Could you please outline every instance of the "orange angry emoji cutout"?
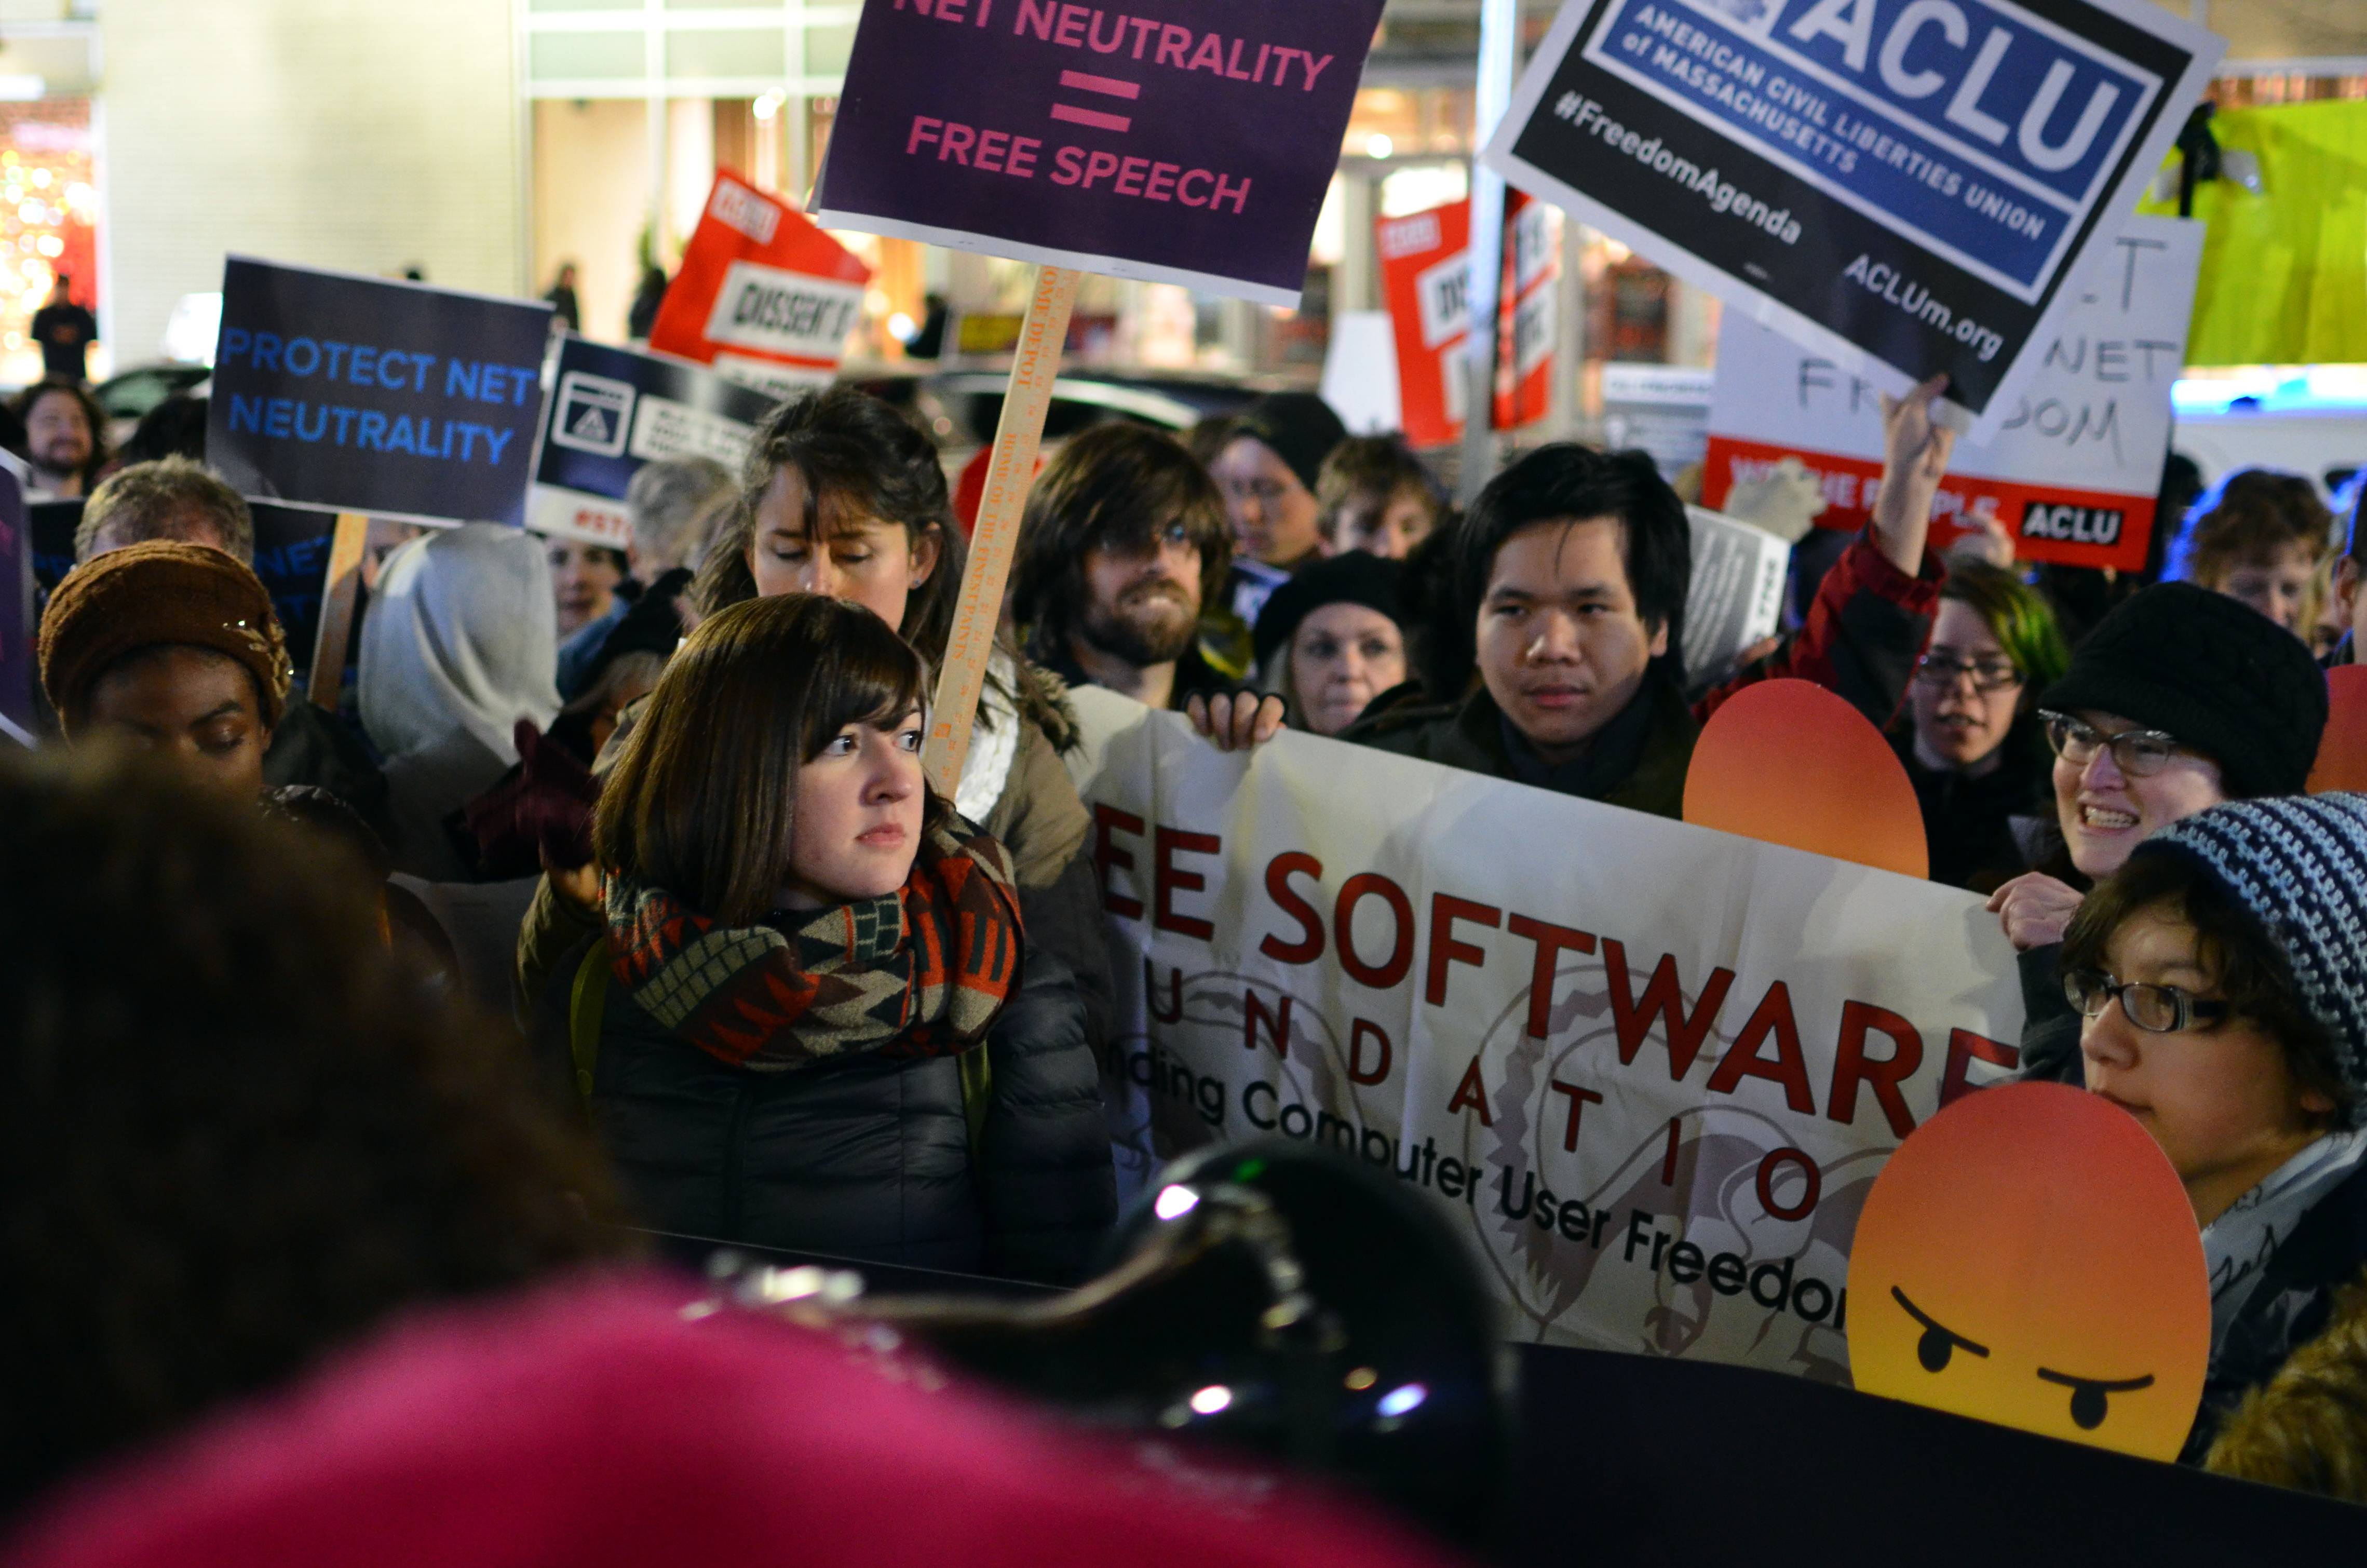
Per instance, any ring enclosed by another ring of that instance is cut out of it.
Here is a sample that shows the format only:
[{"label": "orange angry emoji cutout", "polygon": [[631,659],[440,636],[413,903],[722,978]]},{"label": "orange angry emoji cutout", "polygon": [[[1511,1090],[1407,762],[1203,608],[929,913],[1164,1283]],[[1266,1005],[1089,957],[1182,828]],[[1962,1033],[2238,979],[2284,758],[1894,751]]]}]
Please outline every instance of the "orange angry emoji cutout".
[{"label": "orange angry emoji cutout", "polygon": [[2210,1344],[2210,1306],[2203,1256],[2192,1208],[2167,1157],[2135,1119],[2111,1103],[2058,1084],[2019,1084],[1981,1090],[1943,1110],[1904,1141],[1872,1188],[1855,1233],[1849,1272],[1848,1345],[1858,1390],[2138,1456],[2171,1460],[2184,1444],[2200,1402]]}]

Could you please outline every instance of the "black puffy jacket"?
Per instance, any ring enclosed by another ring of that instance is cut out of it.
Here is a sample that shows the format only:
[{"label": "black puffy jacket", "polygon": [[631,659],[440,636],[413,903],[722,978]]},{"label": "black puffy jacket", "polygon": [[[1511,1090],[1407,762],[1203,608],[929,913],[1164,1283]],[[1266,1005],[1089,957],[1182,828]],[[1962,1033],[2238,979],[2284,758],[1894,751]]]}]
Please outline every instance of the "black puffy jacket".
[{"label": "black puffy jacket", "polygon": [[1116,1214],[1109,1132],[1074,977],[1057,956],[1039,947],[1029,951],[1022,988],[989,1034],[991,1103],[974,1160],[956,1060],[948,1057],[895,1061],[868,1053],[787,1072],[754,1072],[713,1059],[658,1025],[619,988],[608,989],[591,1100],[594,1120],[629,1195],[648,1221],[669,1233],[884,1263],[1061,1283],[1080,1279]]}]

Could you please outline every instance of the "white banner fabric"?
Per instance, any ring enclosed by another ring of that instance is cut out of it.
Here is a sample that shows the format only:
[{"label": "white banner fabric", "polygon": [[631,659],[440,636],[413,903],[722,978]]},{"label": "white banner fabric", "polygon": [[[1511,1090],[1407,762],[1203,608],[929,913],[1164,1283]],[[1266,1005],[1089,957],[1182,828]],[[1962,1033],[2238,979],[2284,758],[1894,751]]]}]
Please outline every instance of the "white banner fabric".
[{"label": "white banner fabric", "polygon": [[1416,1184],[1468,1232],[1522,1338],[1747,1364],[1835,1381],[1846,1378],[1847,1252],[1866,1189],[1897,1142],[1950,1096],[2004,1076],[2022,1020],[2012,952],[1976,896],[1843,862],[1292,732],[1246,756],[1219,754],[1176,716],[1093,687],[1074,693],[1088,738],[1070,764],[1092,812],[1118,991],[1120,1079],[1112,1109],[1123,1186],[1138,1190],[1159,1162],[1204,1144],[1274,1134],[1328,1142]]}]

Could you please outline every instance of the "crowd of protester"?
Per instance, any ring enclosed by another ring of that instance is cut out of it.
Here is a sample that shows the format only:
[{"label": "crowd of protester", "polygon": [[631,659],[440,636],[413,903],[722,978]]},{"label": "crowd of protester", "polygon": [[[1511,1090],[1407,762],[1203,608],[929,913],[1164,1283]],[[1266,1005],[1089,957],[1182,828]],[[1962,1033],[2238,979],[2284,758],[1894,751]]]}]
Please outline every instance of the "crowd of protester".
[{"label": "crowd of protester", "polygon": [[[77,384],[39,386],[16,405],[33,488],[85,501],[74,561],[40,618],[38,659],[59,754],[0,767],[0,873],[9,883],[6,1117],[16,1343],[47,1347],[0,1375],[0,1508],[28,1509],[74,1473],[307,1375],[572,1391],[504,1427],[493,1471],[521,1488],[588,1483],[549,1444],[563,1415],[645,1443],[688,1392],[727,1376],[846,1401],[946,1450],[891,1483],[976,1486],[983,1516],[1039,1505],[1032,1468],[1086,1476],[1105,1460],[1023,1426],[998,1452],[992,1411],[833,1384],[830,1353],[768,1327],[686,1347],[636,1231],[1064,1286],[1088,1278],[1117,1217],[1106,1119],[1115,994],[1086,811],[1064,761],[1082,740],[1070,692],[1092,685],[1185,714],[1213,746],[1238,750],[1290,729],[1672,818],[1701,725],[1740,688],[1785,676],[1827,687],[1886,734],[1922,808],[1933,880],[1981,894],[2017,956],[2028,1015],[2020,1070],[2104,1094],[2143,1120],[2188,1187],[2212,1271],[2212,1373],[2190,1460],[2367,1500],[2367,1435],[2349,1391],[2367,1377],[2367,798],[2304,794],[2328,718],[2327,665],[2351,662],[2367,544],[2298,477],[2241,471],[2162,521],[2168,579],[2016,567],[1988,535],[1935,551],[1931,508],[1954,449],[1932,382],[1884,404],[1886,470],[1868,528],[1800,554],[1795,624],[1727,669],[1684,666],[1693,526],[1650,458],[1558,443],[1517,455],[1459,512],[1399,441],[1351,435],[1316,396],[1273,393],[1183,437],[1117,420],[1068,439],[1031,487],[973,741],[950,799],[925,783],[919,757],[932,680],[950,640],[968,547],[935,444],[889,404],[843,386],[779,406],[737,474],[704,459],[651,463],[629,493],[629,541],[604,546],[481,524],[417,533],[376,562],[345,709],[312,702],[261,580],[247,504],[201,463],[202,421],[176,398],[118,455]],[[323,1444],[358,1498],[461,1429],[470,1398],[353,1420],[330,1404],[286,1406],[184,1463],[242,1477],[250,1522],[301,1509],[289,1477]],[[1232,1534],[1152,1508],[1156,1540],[1120,1528],[1082,1485],[1048,1515],[1151,1561],[1192,1549],[1279,1562],[1315,1516]],[[739,1405],[679,1444],[749,1483],[718,1541],[767,1527],[757,1461],[813,1462]],[[150,1527],[56,1536],[54,1562],[164,1562],[185,1531],[230,1528],[177,1481]],[[408,1340],[339,1361],[401,1312],[467,1301]],[[511,1294],[570,1272],[593,1276],[570,1333],[552,1297]],[[461,886],[504,890],[488,930],[438,914]],[[490,943],[509,986],[470,985],[466,950]]]}]

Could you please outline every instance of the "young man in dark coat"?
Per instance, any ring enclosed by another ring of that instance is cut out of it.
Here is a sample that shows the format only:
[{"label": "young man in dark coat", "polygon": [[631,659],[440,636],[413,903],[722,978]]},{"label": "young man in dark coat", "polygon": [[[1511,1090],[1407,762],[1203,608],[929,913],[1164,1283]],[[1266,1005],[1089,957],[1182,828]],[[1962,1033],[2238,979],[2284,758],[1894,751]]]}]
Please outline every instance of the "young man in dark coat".
[{"label": "young man in dark coat", "polygon": [[1697,704],[1686,702],[1681,649],[1691,569],[1690,528],[1682,504],[1643,453],[1602,454],[1572,444],[1546,447],[1517,461],[1487,486],[1447,554],[1455,617],[1474,631],[1478,680],[1467,695],[1407,688],[1394,699],[1386,695],[1342,739],[1670,818],[1682,815],[1685,777],[1702,722],[1739,686],[1776,676],[1810,679],[1845,697],[1881,727],[1897,709],[1935,610],[1943,574],[1925,548],[1930,509],[1954,440],[1931,415],[1942,382],[1933,380],[1901,400],[1885,400],[1887,463],[1873,522],[1826,577],[1802,630],[1784,646]]}]

